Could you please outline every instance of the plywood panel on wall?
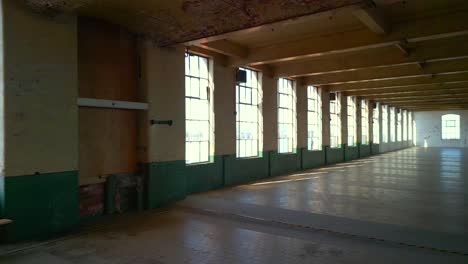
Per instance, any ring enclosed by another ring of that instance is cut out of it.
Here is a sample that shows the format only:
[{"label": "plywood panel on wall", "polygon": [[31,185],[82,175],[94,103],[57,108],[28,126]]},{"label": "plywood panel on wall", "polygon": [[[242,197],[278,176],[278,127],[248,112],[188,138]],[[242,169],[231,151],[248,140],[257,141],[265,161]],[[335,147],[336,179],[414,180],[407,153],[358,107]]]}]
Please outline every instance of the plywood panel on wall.
[{"label": "plywood panel on wall", "polygon": [[[138,101],[137,72],[136,40],[133,35],[116,26],[107,24],[90,18],[79,18],[78,25],[78,50],[79,72],[79,97],[133,101]],[[136,149],[137,145],[137,112],[129,110],[90,108],[79,107],[79,139],[80,143],[79,154],[80,185],[89,184],[103,181],[102,176],[114,173],[130,173],[136,171],[137,163]]]}]

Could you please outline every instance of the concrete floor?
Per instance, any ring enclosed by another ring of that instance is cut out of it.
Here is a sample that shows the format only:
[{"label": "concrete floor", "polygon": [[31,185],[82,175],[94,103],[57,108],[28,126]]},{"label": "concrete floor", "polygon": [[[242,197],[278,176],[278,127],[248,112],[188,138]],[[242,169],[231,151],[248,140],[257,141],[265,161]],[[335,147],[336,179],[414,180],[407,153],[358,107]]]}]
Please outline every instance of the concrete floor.
[{"label": "concrete floor", "polygon": [[[236,263],[468,263],[468,256],[463,247],[454,253],[440,251],[437,244],[431,249],[420,247],[426,241],[443,236],[456,236],[450,241],[465,240],[468,222],[466,156],[465,151],[454,149],[422,149],[414,148],[283,177],[272,178],[260,182],[192,196],[162,212],[156,211],[110,217],[83,229],[80,234],[41,244],[28,244],[29,248],[23,248],[19,245],[0,246],[0,263]],[[411,234],[412,243],[400,243],[394,241]],[[436,238],[423,235],[437,233]],[[392,238],[397,229],[398,236]]]}]

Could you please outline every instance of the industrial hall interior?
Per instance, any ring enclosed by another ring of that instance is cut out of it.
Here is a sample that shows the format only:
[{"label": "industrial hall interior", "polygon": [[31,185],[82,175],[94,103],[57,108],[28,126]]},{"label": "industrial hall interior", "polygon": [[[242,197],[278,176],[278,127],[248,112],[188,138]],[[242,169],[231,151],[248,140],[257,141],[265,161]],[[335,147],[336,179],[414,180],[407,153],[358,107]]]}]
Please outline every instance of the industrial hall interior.
[{"label": "industrial hall interior", "polygon": [[0,264],[184,264],[387,263],[468,264],[468,0],[0,0]]}]

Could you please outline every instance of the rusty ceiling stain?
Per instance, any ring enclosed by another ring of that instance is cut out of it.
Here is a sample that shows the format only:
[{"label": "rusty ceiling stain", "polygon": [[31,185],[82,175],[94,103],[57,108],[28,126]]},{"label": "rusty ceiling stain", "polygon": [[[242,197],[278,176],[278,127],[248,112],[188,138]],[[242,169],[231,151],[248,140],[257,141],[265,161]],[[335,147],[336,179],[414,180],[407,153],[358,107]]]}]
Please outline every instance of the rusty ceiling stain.
[{"label": "rusty ceiling stain", "polygon": [[154,39],[158,45],[165,46],[180,43],[261,25],[292,18],[335,9],[351,5],[368,3],[366,0],[227,0],[135,0],[131,1],[117,0],[23,0],[29,7],[38,12],[51,16],[63,13],[76,13],[80,15],[97,17],[107,21],[121,25],[134,32],[142,34]]}]

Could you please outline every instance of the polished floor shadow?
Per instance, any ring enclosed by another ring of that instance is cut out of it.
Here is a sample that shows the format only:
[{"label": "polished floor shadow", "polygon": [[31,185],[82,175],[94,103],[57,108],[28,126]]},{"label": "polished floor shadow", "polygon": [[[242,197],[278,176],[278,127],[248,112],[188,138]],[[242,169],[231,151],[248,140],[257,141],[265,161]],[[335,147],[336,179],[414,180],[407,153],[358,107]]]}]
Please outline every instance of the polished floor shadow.
[{"label": "polished floor shadow", "polygon": [[195,198],[205,198],[286,209],[341,217],[371,222],[404,226],[449,233],[468,233],[468,152],[463,149],[433,148],[412,148],[403,150],[298,173],[222,190],[214,191],[193,196]]}]

